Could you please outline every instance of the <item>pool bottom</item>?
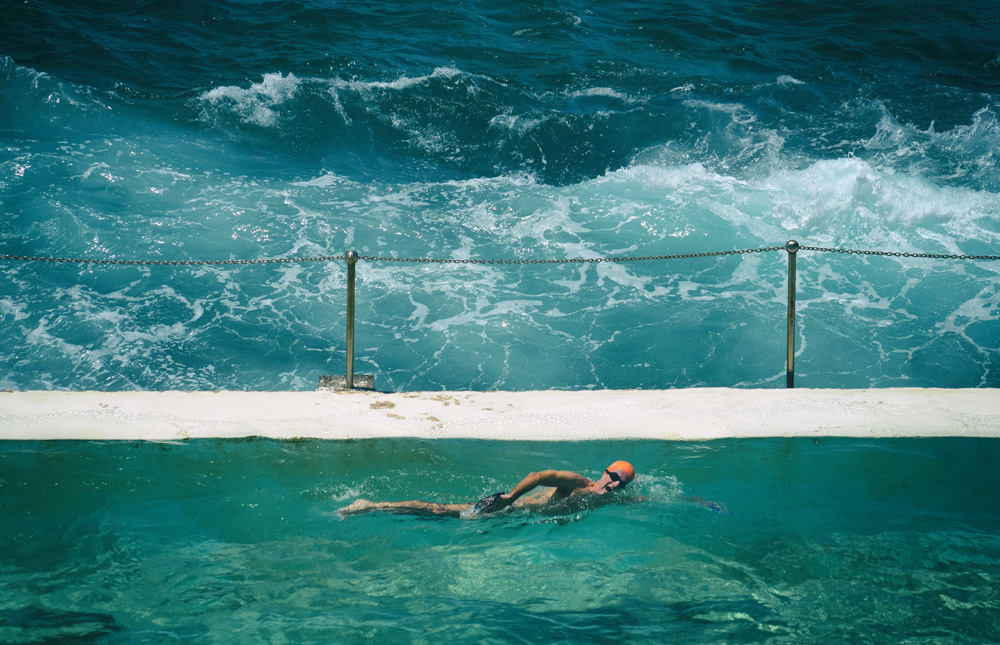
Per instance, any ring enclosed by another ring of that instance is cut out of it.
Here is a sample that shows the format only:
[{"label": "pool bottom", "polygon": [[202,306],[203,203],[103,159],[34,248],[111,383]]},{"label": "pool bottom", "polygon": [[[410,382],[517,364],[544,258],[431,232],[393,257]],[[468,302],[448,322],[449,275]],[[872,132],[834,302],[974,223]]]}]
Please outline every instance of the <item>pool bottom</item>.
[{"label": "pool bottom", "polygon": [[[1000,627],[1000,490],[995,476],[1000,441],[959,438],[923,439],[771,438],[700,443],[657,441],[516,442],[398,439],[353,441],[197,440],[173,444],[142,442],[0,442],[0,545],[0,640],[197,641],[454,642],[630,641],[643,642],[890,642],[926,640],[990,641]],[[553,517],[514,513],[481,520],[434,519],[376,514],[340,519],[335,509],[357,498],[464,501],[511,487],[526,471],[561,467],[595,477],[612,458],[630,459],[640,472],[634,489],[648,501]],[[732,514],[723,516],[684,500],[693,495],[725,503]]]}]

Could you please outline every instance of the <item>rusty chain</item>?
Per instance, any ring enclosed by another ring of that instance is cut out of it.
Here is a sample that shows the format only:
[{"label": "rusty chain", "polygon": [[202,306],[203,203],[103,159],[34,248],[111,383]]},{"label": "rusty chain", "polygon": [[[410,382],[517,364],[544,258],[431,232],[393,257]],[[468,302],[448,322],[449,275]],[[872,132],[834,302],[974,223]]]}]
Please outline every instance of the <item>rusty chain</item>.
[{"label": "rusty chain", "polygon": [[[457,259],[405,258],[381,256],[357,256],[362,260],[376,262],[443,264],[509,265],[557,264],[635,262],[739,255],[787,250],[785,245],[778,246],[699,253],[642,256],[631,257],[621,256],[590,258],[548,259]],[[184,266],[282,264],[339,261],[346,259],[346,255],[338,255],[247,260],[234,259],[226,260],[131,260],[47,257],[0,254],[0,260],[35,262],[143,266]],[[809,246],[800,246],[798,250],[861,255],[912,258],[969,260],[1000,260],[999,255],[954,255],[829,248]]]}]

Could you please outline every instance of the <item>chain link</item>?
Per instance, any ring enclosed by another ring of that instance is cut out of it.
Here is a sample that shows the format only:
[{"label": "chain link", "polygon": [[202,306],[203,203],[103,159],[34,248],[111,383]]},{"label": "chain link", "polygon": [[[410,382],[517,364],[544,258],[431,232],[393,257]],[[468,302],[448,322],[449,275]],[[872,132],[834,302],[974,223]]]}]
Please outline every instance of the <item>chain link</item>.
[{"label": "chain link", "polygon": [[359,259],[369,261],[417,263],[462,264],[501,265],[530,264],[558,264],[647,261],[735,255],[783,250],[783,246],[772,247],[688,254],[646,256],[628,257],[620,256],[601,258],[540,259],[449,259],[405,258],[374,256],[360,256]]},{"label": "chain link", "polygon": [[[483,265],[515,265],[640,262],[647,261],[682,259],[763,253],[786,250],[786,245],[769,247],[698,253],[628,257],[622,256],[595,258],[546,259],[456,259],[406,258],[379,256],[358,256],[362,260],[376,262]],[[340,261],[348,259],[346,255],[341,255],[245,260],[125,260],[24,256],[0,254],[0,260],[60,263],[145,266],[188,266],[278,264]],[[799,250],[845,254],[913,258],[966,260],[1000,260],[1000,255],[953,255],[828,248],[808,246],[800,246]]]},{"label": "chain link", "polygon": [[342,260],[347,259],[345,255],[292,258],[259,259],[255,260],[128,260],[44,257],[28,256],[21,256],[0,254],[0,260],[33,261],[42,262],[116,265],[173,266],[210,265],[239,265],[262,264],[295,263]]},{"label": "chain link", "polygon": [[877,256],[914,258],[941,259],[972,260],[1000,260],[1000,256],[980,255],[965,255],[931,254],[900,252],[895,252],[864,250],[859,250],[801,246],[799,250],[806,250],[810,251]]},{"label": "chain link", "polygon": [[[422,258],[403,258],[379,256],[358,256],[360,260],[385,262],[410,263],[507,265],[528,264],[556,264],[645,261],[746,254],[781,250],[785,247],[769,247],[763,248],[687,254],[632,257],[585,258],[565,259],[444,259]],[[322,262],[345,260],[345,255],[247,260],[124,260],[23,256],[0,254],[0,260],[29,261],[59,263],[147,266],[235,265]]]}]

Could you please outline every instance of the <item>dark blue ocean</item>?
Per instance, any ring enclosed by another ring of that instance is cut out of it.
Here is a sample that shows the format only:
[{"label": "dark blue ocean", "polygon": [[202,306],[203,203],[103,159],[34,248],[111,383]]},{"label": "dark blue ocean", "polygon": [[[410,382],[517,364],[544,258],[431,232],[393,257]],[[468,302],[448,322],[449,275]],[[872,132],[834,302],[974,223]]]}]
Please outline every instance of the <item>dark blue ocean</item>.
[{"label": "dark blue ocean", "polygon": [[[246,260],[340,256],[352,248],[367,257],[516,260],[635,257],[777,247],[792,239],[813,247],[952,255],[1000,255],[1000,2],[634,1],[386,2],[174,0],[114,1],[3,1],[0,34],[0,255],[98,260]],[[736,387],[784,387],[787,253],[772,251],[690,259],[564,264],[428,264],[362,260],[358,265],[356,372],[373,374],[382,390]],[[339,260],[275,264],[154,266],[56,263],[0,259],[0,389],[315,389],[320,375],[345,373],[345,261]],[[798,256],[796,385],[807,387],[1000,387],[1000,261],[946,260],[801,251]]]}]

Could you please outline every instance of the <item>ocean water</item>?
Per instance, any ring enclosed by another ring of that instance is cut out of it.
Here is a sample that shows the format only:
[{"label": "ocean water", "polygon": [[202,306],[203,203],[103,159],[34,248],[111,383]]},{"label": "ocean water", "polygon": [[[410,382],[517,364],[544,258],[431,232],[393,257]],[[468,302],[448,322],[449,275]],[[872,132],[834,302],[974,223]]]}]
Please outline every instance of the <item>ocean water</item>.
[{"label": "ocean water", "polygon": [[[996,475],[1000,442],[982,439],[798,439],[693,442],[527,442],[384,440],[345,442],[196,440],[180,444],[73,442],[2,442],[0,453],[0,638],[3,642],[586,643],[841,643],[994,642],[1000,626],[1000,497]],[[516,512],[482,520],[434,519],[376,514],[339,518],[337,509],[358,498],[464,501],[513,486],[526,472],[552,466],[595,476],[614,458],[630,459],[640,472],[633,491],[649,498],[642,504],[614,505],[566,516],[533,516]],[[721,515],[686,500],[691,495],[725,504],[731,514]]]},{"label": "ocean water", "polygon": [[[368,257],[532,260],[685,254],[781,246],[790,238],[809,246],[916,253],[1000,255],[1000,3],[990,2],[677,1],[346,2],[201,0],[197,1],[5,1],[0,41],[0,255],[180,261],[332,256],[354,249]],[[355,371],[374,374],[382,390],[739,387],[784,386],[785,252],[719,257],[601,264],[445,265],[360,261]],[[0,389],[314,389],[320,375],[345,372],[345,263],[340,261],[228,266],[117,266],[0,260]],[[812,387],[1000,387],[1000,262],[857,256],[805,251],[799,253],[797,385]]]}]

